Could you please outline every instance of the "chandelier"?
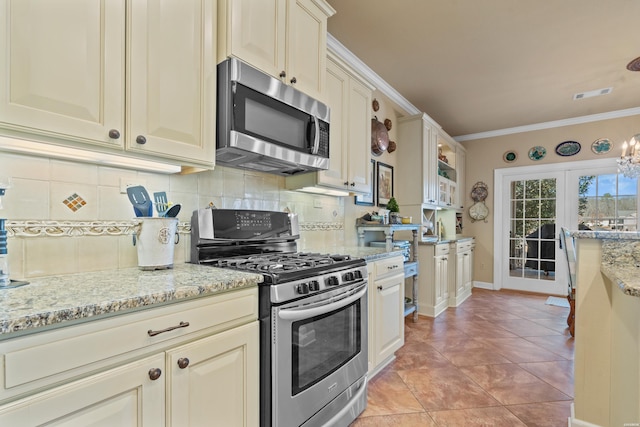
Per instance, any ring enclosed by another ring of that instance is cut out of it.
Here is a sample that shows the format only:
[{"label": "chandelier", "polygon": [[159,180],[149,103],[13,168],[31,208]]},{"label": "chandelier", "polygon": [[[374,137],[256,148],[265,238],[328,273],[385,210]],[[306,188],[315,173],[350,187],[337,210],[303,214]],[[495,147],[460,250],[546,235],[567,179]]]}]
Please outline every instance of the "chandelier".
[{"label": "chandelier", "polygon": [[627,144],[627,141],[624,142],[622,148],[622,155],[617,161],[619,170],[625,177],[632,178],[636,178],[640,176],[640,134],[636,134]]}]

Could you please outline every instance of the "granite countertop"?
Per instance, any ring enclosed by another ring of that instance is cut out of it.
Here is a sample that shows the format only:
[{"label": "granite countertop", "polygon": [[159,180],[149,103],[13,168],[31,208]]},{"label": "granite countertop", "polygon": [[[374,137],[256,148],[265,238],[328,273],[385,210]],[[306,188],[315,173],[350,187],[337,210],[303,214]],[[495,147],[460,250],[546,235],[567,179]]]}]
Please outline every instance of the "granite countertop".
[{"label": "granite countertop", "polygon": [[598,231],[572,231],[571,234],[574,238],[585,239],[595,239],[602,240],[602,250],[601,271],[625,294],[636,297],[640,297],[640,232],[606,231]]},{"label": "granite countertop", "polygon": [[226,291],[257,286],[263,279],[262,275],[191,264],[176,264],[173,269],[146,271],[135,268],[54,276],[28,279],[30,283],[24,286],[8,289],[0,289],[0,339],[9,338],[10,334],[87,318],[127,311],[164,303],[177,302],[187,298],[210,295]]},{"label": "granite countertop", "polygon": [[433,237],[433,239],[426,241],[419,242],[419,244],[430,245],[442,244],[456,242],[460,242],[462,241],[474,239],[475,238],[471,236],[467,236],[457,235],[455,237],[445,238],[443,238],[438,240],[437,237]]},{"label": "granite countertop", "polygon": [[348,255],[354,258],[362,258],[369,262],[394,256],[401,256],[403,255],[402,251],[396,250],[389,252],[383,247],[355,246],[326,246],[306,245],[298,249],[302,252],[313,252]]}]

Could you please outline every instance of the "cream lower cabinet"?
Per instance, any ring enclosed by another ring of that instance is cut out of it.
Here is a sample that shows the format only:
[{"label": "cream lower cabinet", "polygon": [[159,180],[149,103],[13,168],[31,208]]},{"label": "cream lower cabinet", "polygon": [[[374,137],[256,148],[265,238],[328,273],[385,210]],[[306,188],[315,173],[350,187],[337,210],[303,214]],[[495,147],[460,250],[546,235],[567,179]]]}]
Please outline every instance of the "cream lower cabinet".
[{"label": "cream lower cabinet", "polygon": [[47,425],[109,427],[114,426],[139,426],[152,427],[165,425],[165,382],[162,376],[155,380],[150,380],[149,370],[164,367],[164,354],[158,354],[153,356],[109,370],[104,372],[0,407],[0,426],[36,426]]},{"label": "cream lower cabinet", "polygon": [[404,345],[404,259],[400,255],[368,263],[369,277],[369,375],[373,376],[395,358],[394,353]]},{"label": "cream lower cabinet", "polygon": [[325,78],[327,18],[336,12],[325,0],[220,0],[218,4],[219,19],[218,63],[230,56],[234,56],[274,77],[278,78],[317,99],[323,99]]},{"label": "cream lower cabinet", "polygon": [[449,243],[439,243],[435,244],[423,244],[419,245],[419,293],[420,297],[419,314],[425,315],[431,317],[436,317],[448,307],[449,301]]},{"label": "cream lower cabinet", "polygon": [[214,0],[193,0],[166,3],[159,7],[153,2],[116,0],[104,2],[47,2],[32,0],[0,0],[0,90],[0,135],[133,157],[160,159],[176,164],[213,167],[215,152],[215,89],[216,7]]},{"label": "cream lower cabinet", "polygon": [[142,311],[1,341],[0,426],[72,425],[76,426],[147,426],[151,427],[216,425],[233,426],[257,426],[259,422],[259,323],[257,319],[257,289],[246,289]]},{"label": "cream lower cabinet", "polygon": [[259,401],[258,366],[259,340],[258,321],[182,346],[167,352],[167,390],[169,414],[167,426],[202,426],[209,425],[232,426],[255,426],[259,425],[258,412]]},{"label": "cream lower cabinet", "polygon": [[471,296],[472,288],[472,278],[473,250],[475,246],[475,239],[467,239],[450,243],[450,251],[453,261],[449,273],[449,279],[450,283],[449,292],[449,307],[457,307],[468,298]]}]

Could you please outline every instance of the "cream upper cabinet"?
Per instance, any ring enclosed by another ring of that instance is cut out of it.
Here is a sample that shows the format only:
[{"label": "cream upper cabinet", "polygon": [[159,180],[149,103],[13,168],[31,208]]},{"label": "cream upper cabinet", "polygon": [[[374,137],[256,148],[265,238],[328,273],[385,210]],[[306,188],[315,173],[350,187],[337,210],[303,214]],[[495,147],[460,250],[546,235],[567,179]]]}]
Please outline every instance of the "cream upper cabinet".
[{"label": "cream upper cabinet", "polygon": [[0,76],[0,128],[32,134],[43,134],[90,142],[94,144],[119,147],[123,145],[123,139],[110,138],[109,133],[111,129],[124,133],[125,77],[125,4],[124,0],[101,2],[52,2],[32,0],[0,0]]},{"label": "cream upper cabinet", "polygon": [[371,103],[373,87],[367,83],[331,53],[327,61],[326,94],[327,102],[331,110],[330,121],[330,162],[328,170],[286,178],[286,186],[290,189],[298,189],[304,187],[317,186],[357,193],[367,193],[371,191],[371,167],[370,156],[371,122]]},{"label": "cream upper cabinet", "polygon": [[3,76],[0,86],[0,126],[2,134],[91,149],[104,149],[119,154],[125,149],[135,157],[172,159],[172,163],[213,167],[215,151],[215,36],[216,11],[214,0],[190,0],[159,5],[153,2],[115,0],[106,2],[52,2],[29,0],[0,0],[0,24],[4,30],[0,33],[0,67]]},{"label": "cream upper cabinet", "polygon": [[398,139],[406,144],[405,149],[397,150],[398,163],[404,166],[396,169],[396,180],[403,185],[396,186],[397,199],[404,205],[438,204],[438,180],[435,159],[437,148],[438,131],[435,126],[426,115],[421,114],[399,119],[398,128]]},{"label": "cream upper cabinet", "polygon": [[225,0],[218,2],[219,20],[218,63],[230,56],[236,57],[291,85],[317,99],[324,99],[324,86],[326,59],[326,44],[327,18],[336,12],[325,0]]},{"label": "cream upper cabinet", "polygon": [[216,66],[215,62],[216,36],[215,28],[216,8],[214,0],[194,0],[158,3],[135,0],[129,3],[128,51],[128,92],[126,146],[128,150],[181,160],[213,167],[215,151],[215,104]]}]

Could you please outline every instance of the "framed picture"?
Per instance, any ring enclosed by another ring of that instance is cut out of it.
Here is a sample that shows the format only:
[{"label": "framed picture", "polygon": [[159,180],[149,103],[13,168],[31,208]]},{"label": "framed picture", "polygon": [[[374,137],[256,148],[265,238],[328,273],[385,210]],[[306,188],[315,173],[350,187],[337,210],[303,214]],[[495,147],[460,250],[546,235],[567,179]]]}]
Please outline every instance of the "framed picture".
[{"label": "framed picture", "polygon": [[390,198],[393,197],[393,166],[378,162],[377,165],[377,205],[385,208]]},{"label": "framed picture", "polygon": [[372,159],[369,166],[370,170],[369,169],[370,179],[370,193],[363,195],[358,195],[354,196],[354,201],[356,205],[373,206],[375,198],[374,197],[375,182],[376,161]]}]

